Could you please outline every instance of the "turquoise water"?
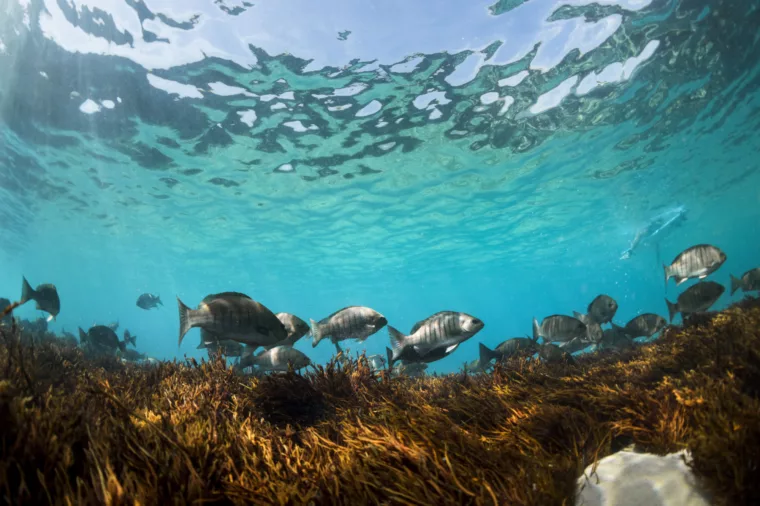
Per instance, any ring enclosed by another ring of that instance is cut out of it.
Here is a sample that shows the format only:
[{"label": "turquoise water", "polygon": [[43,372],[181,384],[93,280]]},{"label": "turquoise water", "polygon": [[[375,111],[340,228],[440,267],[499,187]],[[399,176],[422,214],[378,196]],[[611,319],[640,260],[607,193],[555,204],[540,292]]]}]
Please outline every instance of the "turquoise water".
[{"label": "turquoise water", "polygon": [[[195,328],[177,350],[178,319],[175,296],[194,306],[210,292],[243,291],[271,309],[317,320],[346,305],[367,305],[383,313],[392,325],[406,332],[415,322],[443,309],[467,312],[483,320],[486,328],[428,371],[451,372],[477,357],[478,341],[490,346],[531,332],[531,318],[582,310],[602,292],[618,300],[617,324],[645,311],[667,316],[666,295],[672,302],[687,285],[665,287],[662,265],[693,244],[713,243],[729,255],[726,263],[709,278],[729,287],[729,277],[758,266],[760,107],[760,1],[536,0],[505,2],[397,2],[362,4],[334,0],[317,8],[305,1],[224,2],[104,1],[11,0],[0,4],[0,228],[0,296],[18,300],[22,274],[33,284],[55,283],[61,298],[61,314],[49,327],[57,332],[117,321],[138,336],[137,349],[155,358],[202,357]],[[637,247],[631,259],[620,259],[636,234],[659,215],[682,206],[686,217]],[[295,346],[322,364],[336,351],[327,341],[313,349],[306,338]],[[390,340],[385,329],[350,350],[383,353]],[[167,306],[147,312],[134,305],[141,292],[159,293]],[[21,318],[45,317],[30,304],[15,312]],[[725,292],[715,309],[739,299]]]}]

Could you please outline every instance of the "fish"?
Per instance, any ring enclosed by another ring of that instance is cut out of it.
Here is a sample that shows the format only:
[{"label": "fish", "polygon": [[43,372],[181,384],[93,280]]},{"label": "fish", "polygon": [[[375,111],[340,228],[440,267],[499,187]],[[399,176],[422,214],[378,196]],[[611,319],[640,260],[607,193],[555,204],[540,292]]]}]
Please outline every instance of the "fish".
[{"label": "fish", "polygon": [[463,372],[468,373],[484,373],[488,371],[492,366],[490,361],[484,361],[480,359],[476,359],[472,361],[463,365]]},{"label": "fish", "polygon": [[350,306],[335,312],[318,322],[310,319],[312,338],[312,346],[316,347],[321,340],[329,337],[333,343],[349,339],[355,339],[359,342],[363,342],[370,336],[374,334],[387,325],[387,319],[380,313],[368,307],[358,306]]},{"label": "fish", "polygon": [[426,363],[408,363],[406,364],[401,364],[397,365],[394,369],[395,372],[406,375],[410,377],[416,377],[423,376],[428,366]]},{"label": "fish", "polygon": [[551,343],[546,343],[539,346],[539,355],[541,359],[547,362],[552,363],[564,361],[570,363],[574,363],[574,360],[571,354],[566,352],[560,347]]},{"label": "fish", "polygon": [[[7,307],[11,306],[11,301],[6,298],[0,298],[0,314],[2,314]],[[0,324],[12,325],[12,314],[9,312],[3,316],[0,320]]]},{"label": "fish", "polygon": [[243,369],[251,366],[255,366],[264,371],[288,371],[290,363],[297,370],[312,365],[309,357],[302,352],[290,346],[278,346],[264,351],[254,356],[249,356],[242,360],[236,366],[237,369]]},{"label": "fish", "polygon": [[[230,357],[239,357],[244,356],[245,352],[243,345],[237,341],[229,340],[213,340],[209,341],[203,342],[195,349],[206,349],[210,357],[213,353],[218,353]],[[252,355],[253,350],[248,353],[248,355]]]},{"label": "fish", "polygon": [[136,350],[132,349],[126,349],[121,354],[122,358],[130,362],[140,362],[147,359],[147,355],[141,353]]},{"label": "fish", "polygon": [[668,307],[670,321],[672,322],[674,316],[679,313],[684,314],[706,311],[710,307],[718,300],[725,290],[724,286],[718,283],[711,281],[702,281],[691,286],[679,295],[676,303],[672,303],[666,299],[666,303]]},{"label": "fish", "polygon": [[411,335],[405,335],[389,325],[388,329],[393,350],[391,363],[396,362],[406,349],[412,347],[420,357],[426,357],[433,349],[445,348],[447,354],[453,352],[460,344],[473,336],[484,327],[484,323],[475,317],[465,313],[449,311],[439,313],[424,321]]},{"label": "fish", "polygon": [[287,336],[284,340],[279,342],[274,345],[266,346],[265,349],[270,349],[276,346],[292,346],[310,331],[310,327],[305,321],[290,313],[281,312],[276,314],[276,316],[283,324],[287,332]]},{"label": "fish", "polygon": [[377,371],[382,369],[385,367],[386,359],[379,354],[375,354],[370,356],[366,357],[368,363],[373,370]]},{"label": "fish", "polygon": [[600,342],[603,338],[603,333],[599,324],[595,324],[599,330],[599,337],[593,341],[577,337],[569,341],[560,344],[559,347],[564,351],[571,354],[585,349],[591,345]]},{"label": "fish", "polygon": [[[754,291],[760,290],[760,267],[758,267],[747,271],[738,279],[732,275],[730,276],[731,286],[731,295],[733,295],[740,287],[743,292]],[[0,308],[2,305],[0,302]]]},{"label": "fish", "polygon": [[148,293],[144,293],[138,297],[136,304],[139,307],[145,310],[149,310],[153,308],[157,308],[159,305],[164,306],[159,296]]},{"label": "fish", "polygon": [[525,337],[518,337],[503,341],[492,350],[487,347],[483,343],[479,343],[479,360],[481,364],[490,363],[491,360],[496,359],[497,361],[511,357],[515,355],[520,351],[536,352],[538,346],[533,339]]},{"label": "fish", "polygon": [[189,308],[177,297],[180,324],[178,346],[181,345],[184,336],[192,327],[199,327],[206,330],[220,339],[231,340],[246,344],[264,346],[274,344],[286,338],[287,334],[285,327],[275,314],[262,304],[239,292],[224,292],[206,296],[195,310]]},{"label": "fish", "polygon": [[124,332],[123,334],[125,343],[130,344],[134,347],[136,347],[136,338],[137,336],[132,335],[127,328]]},{"label": "fish", "polygon": [[596,322],[590,315],[585,315],[574,311],[574,317],[579,320],[586,325],[586,337],[585,341],[588,341],[590,343],[595,343],[602,339],[603,332],[600,323]]},{"label": "fish", "polygon": [[594,322],[600,324],[608,323],[612,320],[618,308],[617,302],[611,297],[602,293],[594,299],[588,306],[586,315],[580,315],[580,313],[574,312],[575,317],[582,321],[583,323]]},{"label": "fish", "polygon": [[22,293],[19,305],[23,305],[30,300],[36,301],[36,309],[49,313],[48,321],[54,320],[60,312],[60,301],[56,286],[52,284],[42,284],[33,289],[24,276],[22,279]]},{"label": "fish", "polygon": [[715,271],[725,262],[727,258],[726,254],[716,247],[708,244],[700,244],[689,248],[677,255],[670,265],[663,265],[666,285],[671,276],[675,279],[677,286],[689,279],[694,278],[703,279]]},{"label": "fish", "polygon": [[664,328],[667,324],[666,320],[662,317],[656,314],[650,313],[645,313],[632,318],[623,328],[613,323],[612,328],[623,333],[630,339],[634,339],[640,337],[650,337]]},{"label": "fish", "polygon": [[582,321],[577,318],[564,315],[553,315],[544,319],[540,326],[535,318],[533,318],[533,338],[536,343],[539,337],[544,337],[545,341],[550,342],[562,342],[569,341],[577,337],[581,337],[587,335],[587,327]]},{"label": "fish", "polygon": [[114,351],[118,349],[123,352],[126,348],[126,341],[119,341],[118,337],[114,331],[108,327],[103,325],[97,325],[92,327],[86,332],[79,327],[80,342],[82,345],[95,346],[93,347]]},{"label": "fish", "polygon": [[653,218],[646,226],[638,230],[629,248],[623,252],[620,258],[622,260],[630,258],[639,245],[647,243],[654,239],[659,239],[664,233],[667,230],[683,223],[686,219],[686,210],[684,206],[679,206],[669,209]]},{"label": "fish", "polygon": [[386,351],[387,361],[391,369],[394,366],[395,362],[400,362],[404,364],[417,363],[432,363],[445,357],[452,353],[455,349],[449,349],[449,347],[444,346],[442,347],[436,348],[427,353],[424,357],[419,355],[413,347],[408,347],[404,349],[398,357],[394,361],[393,352],[390,348],[386,347]]}]

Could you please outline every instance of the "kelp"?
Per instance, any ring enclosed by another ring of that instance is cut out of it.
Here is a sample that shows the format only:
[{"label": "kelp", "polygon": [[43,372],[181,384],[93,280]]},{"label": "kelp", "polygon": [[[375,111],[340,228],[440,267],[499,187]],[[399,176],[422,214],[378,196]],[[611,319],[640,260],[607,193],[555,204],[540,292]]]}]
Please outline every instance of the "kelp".
[{"label": "kelp", "polygon": [[749,297],[728,310],[688,318],[683,327],[669,326],[658,339],[621,352],[605,351],[578,356],[573,363],[545,363],[520,356],[497,364],[491,374],[411,378],[373,371],[363,356],[355,360],[341,357],[303,374],[293,372],[255,377],[238,375],[221,357],[199,362],[192,359],[148,365],[125,364],[113,357],[88,358],[76,347],[50,333],[27,334],[14,327],[0,327],[0,502],[7,504],[300,504],[573,505],[577,479],[588,465],[627,446],[660,455],[686,448],[694,458],[689,464],[716,505],[760,504],[760,303]]}]

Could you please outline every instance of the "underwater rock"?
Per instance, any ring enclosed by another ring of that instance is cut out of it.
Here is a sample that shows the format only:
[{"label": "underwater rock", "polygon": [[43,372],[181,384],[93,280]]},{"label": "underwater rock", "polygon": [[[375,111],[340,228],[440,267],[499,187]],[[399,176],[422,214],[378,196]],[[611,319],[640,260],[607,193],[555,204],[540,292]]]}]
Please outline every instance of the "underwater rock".
[{"label": "underwater rock", "polygon": [[[710,504],[702,490],[698,487],[696,478],[685,462],[690,458],[686,450],[664,456],[622,451],[601,459],[598,463],[589,465],[582,476],[578,480],[578,495],[575,506],[633,506],[637,505],[658,506],[709,506]],[[596,464],[596,472],[592,471]]]}]

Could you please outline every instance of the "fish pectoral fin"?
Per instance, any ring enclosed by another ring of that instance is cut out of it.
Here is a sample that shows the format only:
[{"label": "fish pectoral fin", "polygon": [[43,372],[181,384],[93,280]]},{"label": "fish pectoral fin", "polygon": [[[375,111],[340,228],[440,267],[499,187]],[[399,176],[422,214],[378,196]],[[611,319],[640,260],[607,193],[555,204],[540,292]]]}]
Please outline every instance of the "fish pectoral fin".
[{"label": "fish pectoral fin", "polygon": [[452,345],[447,348],[445,354],[447,355],[451,353],[455,350],[456,350],[459,345],[459,343]]},{"label": "fish pectoral fin", "polygon": [[426,356],[431,350],[433,348],[425,346],[416,345],[413,347],[419,356],[422,357]]}]

